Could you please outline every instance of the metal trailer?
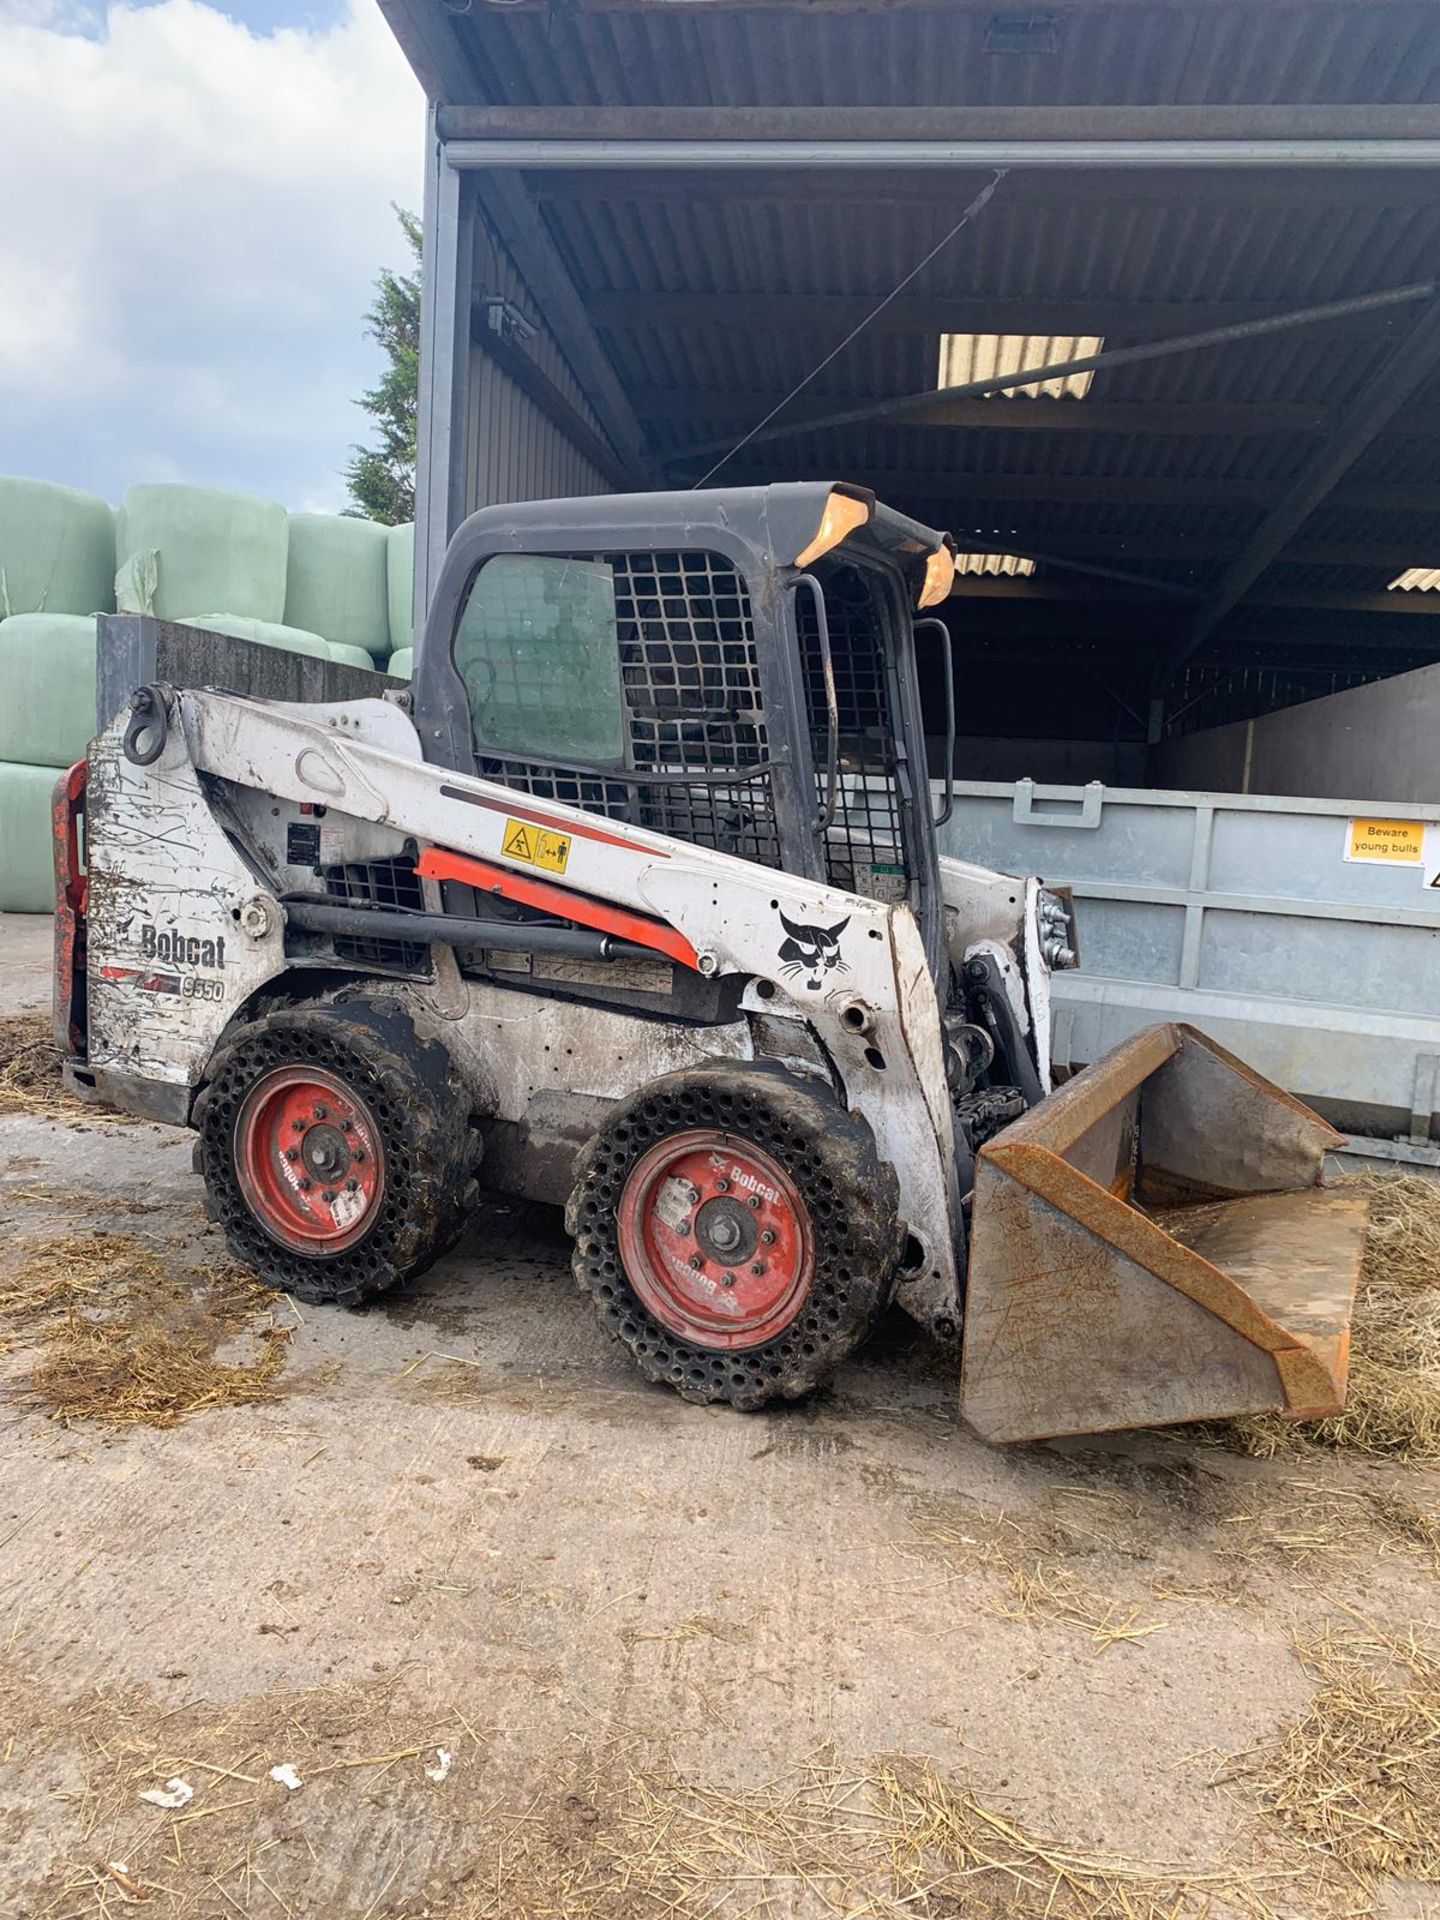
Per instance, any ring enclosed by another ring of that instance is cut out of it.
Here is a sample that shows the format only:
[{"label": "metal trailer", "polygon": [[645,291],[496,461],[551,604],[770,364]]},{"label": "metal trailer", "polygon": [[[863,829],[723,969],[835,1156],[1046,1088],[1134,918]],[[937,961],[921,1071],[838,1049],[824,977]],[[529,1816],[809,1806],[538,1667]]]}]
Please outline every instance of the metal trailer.
[{"label": "metal trailer", "polygon": [[[942,851],[1074,888],[1083,945],[1080,971],[1056,975],[1051,1056],[1061,1071],[1095,1060],[1137,1031],[1161,1019],[1193,1022],[1350,1133],[1352,1152],[1371,1158],[1440,1169],[1440,806],[1129,788],[1044,785],[1025,779],[1014,784],[956,781],[954,810],[941,833]],[[1367,836],[1368,821],[1401,829]]]}]

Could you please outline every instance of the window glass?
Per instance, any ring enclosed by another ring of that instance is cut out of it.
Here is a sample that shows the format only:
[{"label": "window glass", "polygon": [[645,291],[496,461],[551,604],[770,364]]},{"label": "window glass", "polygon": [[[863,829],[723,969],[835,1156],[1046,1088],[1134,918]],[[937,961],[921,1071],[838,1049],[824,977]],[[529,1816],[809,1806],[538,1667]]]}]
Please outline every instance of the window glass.
[{"label": "window glass", "polygon": [[613,570],[608,562],[534,555],[499,555],[486,562],[475,576],[456,633],[453,659],[466,688],[477,746],[579,764],[620,765],[625,761],[625,739]]}]

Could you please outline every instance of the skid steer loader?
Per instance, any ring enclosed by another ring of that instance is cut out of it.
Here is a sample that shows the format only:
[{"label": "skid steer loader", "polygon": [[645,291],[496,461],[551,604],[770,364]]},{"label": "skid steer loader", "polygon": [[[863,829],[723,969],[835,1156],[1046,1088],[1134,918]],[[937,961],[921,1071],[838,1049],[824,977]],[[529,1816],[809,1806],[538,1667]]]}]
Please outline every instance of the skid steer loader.
[{"label": "skid steer loader", "polygon": [[1193,1029],[1151,1029],[1052,1093],[1047,980],[1079,946],[1065,891],[939,856],[926,759],[915,652],[933,641],[953,690],[946,626],[913,617],[950,592],[949,541],[846,484],[786,486],[529,503],[474,514],[450,544],[409,691],[301,706],[194,686],[144,685],[57,790],[57,1032],[81,1091],[194,1130],[209,1206],[239,1258],[301,1299],[359,1305],[421,1270],[454,1241],[480,1188],[564,1203],[579,1285],[646,1375],[692,1399],[752,1408],[809,1392],[857,1348],[891,1300],[959,1352],[963,1415],[987,1439],[1009,1441],[1268,1410],[1322,1416],[1343,1404],[1349,1314],[1365,1223],[1364,1202],[1321,1183],[1332,1130]]}]

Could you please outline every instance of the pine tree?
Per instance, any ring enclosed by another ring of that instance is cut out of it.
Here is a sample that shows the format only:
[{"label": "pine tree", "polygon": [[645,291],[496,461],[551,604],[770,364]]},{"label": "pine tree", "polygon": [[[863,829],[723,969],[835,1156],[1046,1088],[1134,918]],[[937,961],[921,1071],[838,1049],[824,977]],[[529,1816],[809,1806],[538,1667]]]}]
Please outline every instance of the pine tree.
[{"label": "pine tree", "polygon": [[383,348],[388,364],[378,384],[363,395],[358,403],[377,423],[380,443],[373,447],[355,446],[345,475],[352,504],[345,510],[350,516],[368,518],[390,526],[414,519],[419,348],[421,223],[416,216],[396,205],[394,210],[414,256],[417,271],[408,275],[383,269],[376,281],[376,299],[366,315],[367,333]]}]

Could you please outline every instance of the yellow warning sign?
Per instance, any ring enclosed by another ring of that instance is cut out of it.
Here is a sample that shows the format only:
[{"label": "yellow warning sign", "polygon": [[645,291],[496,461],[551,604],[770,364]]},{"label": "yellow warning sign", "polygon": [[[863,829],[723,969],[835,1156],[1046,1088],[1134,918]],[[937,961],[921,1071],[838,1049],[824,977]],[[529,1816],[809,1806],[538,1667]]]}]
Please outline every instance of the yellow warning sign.
[{"label": "yellow warning sign", "polygon": [[501,850],[508,857],[557,873],[563,873],[566,869],[571,843],[570,836],[534,826],[514,819],[506,819]]},{"label": "yellow warning sign", "polygon": [[1359,818],[1350,820],[1345,858],[1349,861],[1421,866],[1423,862],[1424,822],[1416,820],[1372,819]]}]

